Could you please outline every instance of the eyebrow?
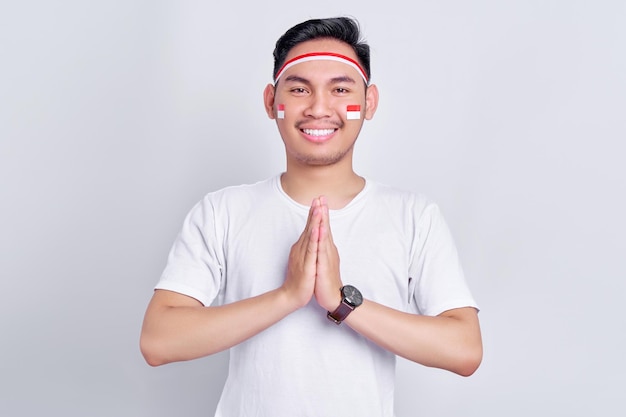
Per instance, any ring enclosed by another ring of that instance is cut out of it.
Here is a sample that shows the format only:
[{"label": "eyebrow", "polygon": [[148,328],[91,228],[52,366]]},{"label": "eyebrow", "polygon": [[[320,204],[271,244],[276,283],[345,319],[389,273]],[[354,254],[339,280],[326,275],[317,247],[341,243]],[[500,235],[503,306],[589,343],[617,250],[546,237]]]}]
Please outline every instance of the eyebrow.
[{"label": "eyebrow", "polygon": [[[351,83],[353,84],[357,82],[351,77],[347,76],[337,76],[339,77],[334,77],[330,79],[329,84],[343,83]],[[295,75],[290,75],[285,78],[285,82],[303,83],[304,84],[309,85],[312,83],[308,79]]]},{"label": "eyebrow", "polygon": [[339,83],[343,82],[352,83],[356,83],[356,82],[352,77],[346,76],[341,76],[339,77],[335,77],[331,79],[331,83]]}]

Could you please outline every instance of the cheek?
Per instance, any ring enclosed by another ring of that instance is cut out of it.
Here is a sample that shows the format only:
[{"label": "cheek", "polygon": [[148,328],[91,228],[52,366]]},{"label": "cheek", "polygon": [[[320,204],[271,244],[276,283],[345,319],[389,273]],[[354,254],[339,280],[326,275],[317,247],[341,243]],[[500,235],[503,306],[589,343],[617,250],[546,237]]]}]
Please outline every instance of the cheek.
[{"label": "cheek", "polygon": [[361,106],[358,104],[352,104],[346,106],[346,111],[345,115],[347,120],[360,120],[361,118]]},{"label": "cheek", "polygon": [[[362,112],[363,106],[360,104],[356,104],[358,101],[347,100],[339,103],[331,104],[339,116],[349,121],[357,121],[362,120],[363,110]],[[275,108],[275,117],[280,120],[291,119],[304,110],[296,103],[285,103],[285,101],[280,99],[276,101]]]}]

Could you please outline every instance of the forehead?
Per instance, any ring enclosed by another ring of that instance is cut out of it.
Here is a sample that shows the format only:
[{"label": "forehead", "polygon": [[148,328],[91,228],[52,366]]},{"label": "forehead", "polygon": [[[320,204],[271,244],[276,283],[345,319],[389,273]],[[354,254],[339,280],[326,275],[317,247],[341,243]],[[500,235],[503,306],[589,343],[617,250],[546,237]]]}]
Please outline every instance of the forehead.
[{"label": "forehead", "polygon": [[297,45],[290,50],[286,58],[286,61],[300,55],[312,52],[331,52],[344,55],[358,61],[358,58],[352,47],[345,43],[331,38],[322,38],[303,42]]},{"label": "forehead", "polygon": [[[356,73],[360,79],[362,74],[350,64],[324,59],[302,62],[298,62],[285,69],[283,75],[277,75],[281,78],[288,74],[298,74],[302,72],[309,73],[304,77],[308,78],[313,75],[323,77],[329,71],[337,76],[341,76],[344,74],[352,78]],[[285,62],[289,62],[293,58],[312,53],[329,53],[342,55],[358,63],[358,57],[351,46],[343,42],[330,38],[324,38],[303,42],[292,48],[286,58]]]}]

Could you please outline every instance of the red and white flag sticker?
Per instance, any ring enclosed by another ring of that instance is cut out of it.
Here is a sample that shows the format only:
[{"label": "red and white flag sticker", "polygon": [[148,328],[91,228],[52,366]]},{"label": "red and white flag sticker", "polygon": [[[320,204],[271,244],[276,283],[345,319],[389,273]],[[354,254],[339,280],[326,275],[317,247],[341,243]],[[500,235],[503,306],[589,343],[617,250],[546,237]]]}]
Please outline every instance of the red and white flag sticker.
[{"label": "red and white flag sticker", "polygon": [[284,119],[285,115],[285,105],[283,104],[278,104],[277,106],[277,110],[276,117],[279,119]]},{"label": "red and white flag sticker", "polygon": [[360,115],[360,105],[348,105],[347,108],[347,120],[360,120],[361,116]]}]

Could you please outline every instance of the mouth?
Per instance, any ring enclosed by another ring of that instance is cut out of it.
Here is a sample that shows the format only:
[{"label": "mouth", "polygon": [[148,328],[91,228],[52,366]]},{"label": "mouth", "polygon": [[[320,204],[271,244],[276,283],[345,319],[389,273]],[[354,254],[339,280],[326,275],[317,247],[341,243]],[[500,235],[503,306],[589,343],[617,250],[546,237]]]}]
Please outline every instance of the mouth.
[{"label": "mouth", "polygon": [[334,133],[337,129],[330,128],[328,129],[300,129],[303,133],[309,136],[320,137],[324,136],[328,136]]},{"label": "mouth", "polygon": [[338,129],[334,128],[317,129],[305,128],[300,130],[306,139],[313,142],[323,142],[330,139]]}]

